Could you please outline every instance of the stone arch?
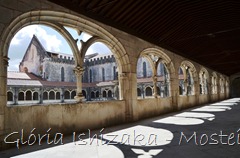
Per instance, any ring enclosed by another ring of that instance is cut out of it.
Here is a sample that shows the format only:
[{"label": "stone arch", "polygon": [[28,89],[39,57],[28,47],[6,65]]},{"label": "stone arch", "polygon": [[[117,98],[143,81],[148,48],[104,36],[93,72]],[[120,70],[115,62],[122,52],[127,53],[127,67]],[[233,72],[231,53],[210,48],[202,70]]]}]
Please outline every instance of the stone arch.
[{"label": "stone arch", "polygon": [[25,93],[22,91],[21,90],[18,94],[18,100],[20,101],[24,101],[25,99]]},{"label": "stone arch", "polygon": [[198,80],[197,73],[195,66],[189,61],[185,60],[181,62],[180,67],[183,70],[184,80],[185,85],[184,85],[186,92],[185,90],[185,95],[195,95],[195,88],[196,90],[195,84]]},{"label": "stone arch", "polygon": [[[191,72],[192,77],[194,80],[194,82],[198,80],[197,76],[197,72],[195,67],[194,64],[193,65],[190,61],[184,60],[186,61],[182,61],[180,65],[180,66],[182,69],[183,70],[187,69],[185,68],[188,67]],[[184,73],[184,79],[186,77],[186,73]]]},{"label": "stone arch", "polygon": [[55,91],[54,90],[50,90],[49,93],[49,100],[55,100]]},{"label": "stone arch", "polygon": [[39,99],[39,95],[38,92],[34,91],[36,92],[33,92],[33,100],[38,100]]},{"label": "stone arch", "polygon": [[142,94],[140,93],[142,93],[140,88],[137,88],[137,96],[140,97],[141,97]]},{"label": "stone arch", "polygon": [[43,94],[43,100],[48,100],[49,96],[47,91],[44,91]]},{"label": "stone arch", "polygon": [[61,95],[59,91],[57,91],[56,94],[56,100],[60,100],[61,99]]},{"label": "stone arch", "polygon": [[13,101],[13,92],[11,91],[7,91],[7,101]]},{"label": "stone arch", "polygon": [[66,90],[64,93],[64,99],[70,99],[70,91]]},{"label": "stone arch", "polygon": [[85,90],[82,90],[82,93],[85,98],[87,97],[87,94]]},{"label": "stone arch", "polygon": [[110,90],[108,90],[107,96],[108,98],[112,98],[112,91]]},{"label": "stone arch", "polygon": [[157,67],[160,62],[165,66],[166,70],[169,75],[167,81],[169,85],[167,86],[169,87],[168,91],[168,96],[171,96],[171,92],[172,88],[171,86],[172,86],[170,82],[171,78],[171,76],[174,76],[175,72],[174,64],[173,63],[170,57],[165,53],[161,50],[156,48],[146,48],[140,53],[138,58],[142,57],[146,57],[150,63],[152,67],[152,71],[153,70],[158,68],[154,65],[153,60],[156,60],[154,59],[156,56]]},{"label": "stone arch", "polygon": [[208,71],[203,67],[200,69],[199,76],[199,80],[200,90],[200,94],[207,94],[209,93],[209,89],[208,85],[209,87],[209,82],[210,80]]},{"label": "stone arch", "polygon": [[76,91],[74,89],[71,93],[71,99],[75,99],[74,98],[76,95]]},{"label": "stone arch", "polygon": [[219,88],[220,93],[224,93],[225,91],[225,79],[222,74],[221,76],[220,74],[219,79],[219,86],[220,90]]},{"label": "stone arch", "polygon": [[152,87],[148,86],[146,87],[145,88],[145,96],[149,96],[148,97],[153,95],[153,91]]},{"label": "stone arch", "polygon": [[217,94],[218,92],[218,77],[216,72],[212,72],[211,82],[212,94]]},{"label": "stone arch", "polygon": [[[81,62],[77,54],[78,48],[76,42],[63,26],[71,27],[77,29],[80,33],[80,30],[94,36],[98,36],[101,40],[100,40],[108,45],[111,50],[113,50],[116,59],[120,62],[119,69],[120,72],[130,72],[130,62],[126,52],[123,46],[118,39],[111,34],[106,30],[100,26],[90,21],[79,16],[74,15],[64,12],[45,10],[35,10],[37,11],[32,11],[24,13],[13,20],[8,26],[3,33],[1,37],[0,45],[0,49],[1,55],[7,57],[8,55],[8,50],[10,42],[14,35],[23,27],[33,24],[44,24],[49,26],[53,28],[59,32],[66,39],[70,46],[73,52],[73,54],[76,59],[76,61]],[[121,65],[129,65],[123,67]]]},{"label": "stone arch", "polygon": [[32,91],[31,90],[27,90],[25,93],[25,97],[27,97],[24,99],[29,101],[32,100]]},{"label": "stone arch", "polygon": [[91,98],[95,98],[95,92],[93,90],[91,93]]}]

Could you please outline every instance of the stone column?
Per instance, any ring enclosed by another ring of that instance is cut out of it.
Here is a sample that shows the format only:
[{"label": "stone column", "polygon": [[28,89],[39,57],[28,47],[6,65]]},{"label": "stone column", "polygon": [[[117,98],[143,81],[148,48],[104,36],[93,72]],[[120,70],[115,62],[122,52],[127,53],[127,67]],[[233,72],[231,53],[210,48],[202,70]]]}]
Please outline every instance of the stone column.
[{"label": "stone column", "polygon": [[137,80],[136,73],[128,73],[127,72],[119,74],[119,84],[120,100],[124,100],[125,102],[125,122],[130,122],[138,119],[138,115],[137,96]]},{"label": "stone column", "polygon": [[82,102],[84,99],[84,97],[82,93],[82,76],[84,72],[84,68],[79,66],[76,66],[73,71],[74,71],[75,75],[76,75],[77,89],[77,93],[75,97],[73,98],[78,102]]},{"label": "stone column", "polygon": [[156,98],[157,98],[157,77],[155,73],[152,78],[153,78],[153,89],[154,93],[153,91],[153,97]]},{"label": "stone column", "polygon": [[14,93],[13,100],[14,98],[13,102],[14,100],[14,105],[18,105],[18,97],[19,89],[15,87],[14,89]]},{"label": "stone column", "polygon": [[64,88],[61,88],[61,94],[60,95],[61,99],[61,103],[64,103]]},{"label": "stone column", "polygon": [[43,104],[43,89],[42,86],[39,90],[39,104]]},{"label": "stone column", "polygon": [[3,141],[3,136],[4,138],[6,131],[6,126],[5,128],[6,119],[5,121],[6,116],[5,111],[7,107],[6,108],[7,102],[7,70],[8,62],[9,58],[8,57],[0,56],[0,101],[1,99],[0,104],[0,148],[3,148],[4,144],[5,145]]}]

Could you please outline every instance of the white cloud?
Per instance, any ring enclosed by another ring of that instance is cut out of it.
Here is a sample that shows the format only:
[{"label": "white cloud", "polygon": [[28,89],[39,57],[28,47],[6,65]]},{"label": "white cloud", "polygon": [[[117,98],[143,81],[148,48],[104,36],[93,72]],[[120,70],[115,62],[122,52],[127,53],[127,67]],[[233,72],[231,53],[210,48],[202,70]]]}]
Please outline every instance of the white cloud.
[{"label": "white cloud", "polygon": [[15,60],[10,60],[9,63],[8,71],[19,71],[19,64],[21,61],[21,59],[13,59]]},{"label": "white cloud", "polygon": [[11,45],[20,45],[22,41],[26,38],[32,38],[33,34],[35,34],[42,44],[46,50],[55,52],[59,52],[60,50],[60,46],[62,45],[62,41],[58,39],[56,35],[51,35],[46,32],[41,26],[37,25],[33,25],[25,27],[18,32],[14,37],[11,42]]}]

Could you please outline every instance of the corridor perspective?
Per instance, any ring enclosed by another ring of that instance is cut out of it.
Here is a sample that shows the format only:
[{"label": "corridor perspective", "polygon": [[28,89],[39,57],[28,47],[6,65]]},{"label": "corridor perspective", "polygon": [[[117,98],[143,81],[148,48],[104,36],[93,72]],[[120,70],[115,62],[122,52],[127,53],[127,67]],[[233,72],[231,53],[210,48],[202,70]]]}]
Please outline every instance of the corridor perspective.
[{"label": "corridor perspective", "polygon": [[73,157],[94,158],[117,157],[122,158],[187,157],[207,157],[212,158],[239,157],[240,131],[239,123],[240,85],[240,2],[233,0],[194,1],[180,0],[153,0],[149,1],[123,0],[37,0],[1,0],[0,5],[0,157],[24,158],[29,157]]}]

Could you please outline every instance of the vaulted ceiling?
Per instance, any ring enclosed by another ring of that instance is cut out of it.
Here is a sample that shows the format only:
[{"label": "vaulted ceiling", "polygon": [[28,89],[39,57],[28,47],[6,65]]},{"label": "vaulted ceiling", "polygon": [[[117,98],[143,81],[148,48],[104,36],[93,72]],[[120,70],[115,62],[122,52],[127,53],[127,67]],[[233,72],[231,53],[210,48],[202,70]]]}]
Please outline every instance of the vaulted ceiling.
[{"label": "vaulted ceiling", "polygon": [[129,33],[136,36],[188,58],[224,74],[231,75],[240,72],[240,0],[90,0],[48,0],[52,2],[91,18]]}]

